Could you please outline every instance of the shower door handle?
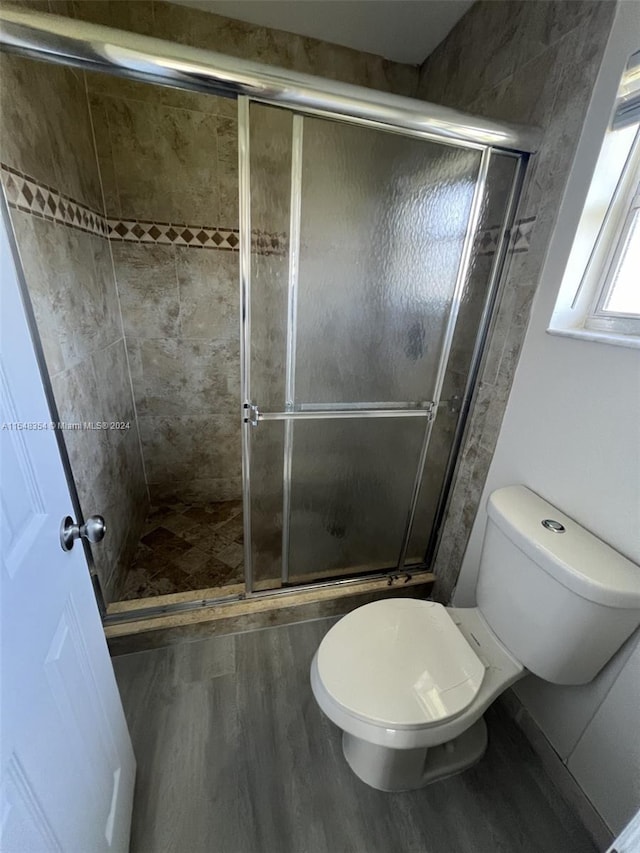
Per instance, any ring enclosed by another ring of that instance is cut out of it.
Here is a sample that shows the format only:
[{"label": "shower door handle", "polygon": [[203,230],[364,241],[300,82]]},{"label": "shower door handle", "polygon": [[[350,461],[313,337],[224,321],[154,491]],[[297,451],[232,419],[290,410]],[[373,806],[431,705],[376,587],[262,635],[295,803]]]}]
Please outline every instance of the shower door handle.
[{"label": "shower door handle", "polygon": [[83,538],[93,544],[100,542],[104,537],[107,529],[105,519],[99,515],[93,515],[88,518],[84,524],[80,525],[74,522],[71,516],[66,516],[62,521],[60,531],[60,540],[61,546],[64,551],[69,551],[72,549],[76,539]]}]

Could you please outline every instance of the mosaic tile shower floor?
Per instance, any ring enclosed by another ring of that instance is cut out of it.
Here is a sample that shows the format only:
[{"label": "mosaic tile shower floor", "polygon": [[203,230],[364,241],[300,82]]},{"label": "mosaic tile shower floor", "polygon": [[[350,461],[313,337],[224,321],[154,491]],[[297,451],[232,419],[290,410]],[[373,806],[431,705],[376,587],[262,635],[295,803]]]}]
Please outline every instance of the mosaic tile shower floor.
[{"label": "mosaic tile shower floor", "polygon": [[133,561],[126,578],[120,599],[125,600],[201,589],[243,582],[243,522],[241,501],[223,501],[204,505],[176,504],[152,507]]}]

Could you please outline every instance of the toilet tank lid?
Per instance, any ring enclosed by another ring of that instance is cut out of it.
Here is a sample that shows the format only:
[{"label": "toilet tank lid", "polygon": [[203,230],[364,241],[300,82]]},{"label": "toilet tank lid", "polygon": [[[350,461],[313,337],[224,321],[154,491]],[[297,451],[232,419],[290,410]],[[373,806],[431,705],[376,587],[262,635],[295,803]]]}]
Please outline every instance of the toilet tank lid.
[{"label": "toilet tank lid", "polygon": [[[557,581],[587,600],[614,608],[640,608],[640,567],[623,556],[538,495],[521,485],[499,488],[491,494],[488,503],[488,515],[495,525],[524,553]],[[557,532],[542,525],[544,520],[556,521],[565,527],[564,532]]]}]

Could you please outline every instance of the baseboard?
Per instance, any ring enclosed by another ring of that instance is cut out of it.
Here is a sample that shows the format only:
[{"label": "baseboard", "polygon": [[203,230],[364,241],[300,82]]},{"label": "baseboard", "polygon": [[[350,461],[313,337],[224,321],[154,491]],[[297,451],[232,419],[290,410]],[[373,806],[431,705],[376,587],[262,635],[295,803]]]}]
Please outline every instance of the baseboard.
[{"label": "baseboard", "polygon": [[509,689],[497,700],[502,708],[521,730],[540,759],[546,772],[566,802],[571,806],[599,849],[603,851],[607,850],[614,839],[608,827],[535,721],[513,691]]}]

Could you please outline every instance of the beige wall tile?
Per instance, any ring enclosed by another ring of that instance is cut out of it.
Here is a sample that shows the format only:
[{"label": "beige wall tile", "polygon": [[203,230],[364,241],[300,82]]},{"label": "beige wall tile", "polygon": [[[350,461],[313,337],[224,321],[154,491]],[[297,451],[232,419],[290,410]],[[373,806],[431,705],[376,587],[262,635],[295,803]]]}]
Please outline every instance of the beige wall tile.
[{"label": "beige wall tile", "polygon": [[217,224],[219,215],[217,180],[217,120],[215,115],[189,110],[182,110],[160,104],[116,98],[105,98],[104,102],[109,124],[111,148],[120,213],[123,218],[190,224]]},{"label": "beige wall tile", "polygon": [[225,162],[237,168],[238,160],[238,130],[236,117],[220,116],[217,123],[218,157],[219,162]]},{"label": "beige wall tile", "polygon": [[[92,354],[91,358],[97,383],[97,404],[94,419],[101,420],[107,422],[125,422],[134,421],[135,414],[128,369],[124,339],[121,338],[109,346]],[[131,428],[135,432],[134,423]]]},{"label": "beige wall tile", "polygon": [[[108,533],[103,542],[93,548],[94,557],[105,564],[105,573],[110,572],[105,583],[107,595],[110,600],[117,600],[119,588],[122,584],[134,555],[149,506],[148,492],[144,477],[137,430],[132,422],[130,431],[108,432],[109,466],[94,486],[95,505],[100,507],[109,527]],[[100,551],[101,546],[106,546]]]},{"label": "beige wall tile", "polygon": [[[99,403],[98,384],[92,361],[90,358],[52,377],[52,384],[61,420],[68,424],[80,424],[99,420]],[[78,429],[64,429],[65,442],[79,492],[86,497],[90,496],[92,484],[102,468],[107,454],[106,439],[106,431]],[[89,509],[89,513],[99,510],[91,509],[83,502],[83,511]]]},{"label": "beige wall tile", "polygon": [[22,213],[14,210],[12,216],[15,226],[22,260],[41,335],[49,369],[52,374],[79,363],[96,350],[104,347],[122,335],[119,318],[119,313],[108,245],[104,239]]},{"label": "beige wall tile", "polygon": [[[104,203],[105,215],[113,217],[120,217],[121,215],[116,176],[111,147],[110,131],[107,106],[105,101],[94,95],[90,95],[89,100],[91,116],[95,137],[95,145]],[[120,78],[106,78],[118,80]]]},{"label": "beige wall tile", "polygon": [[0,57],[0,78],[2,82],[0,105],[1,111],[0,136],[2,161],[12,167],[28,174],[49,185],[55,184],[57,176],[55,167],[56,139],[49,140],[50,130],[38,110],[38,103],[48,99],[41,96],[44,88],[48,97],[52,93],[40,73],[41,65],[4,53]]},{"label": "beige wall tile", "polygon": [[128,340],[129,348],[134,351],[134,363],[139,373],[134,373],[133,382],[138,413],[146,415],[180,415],[186,412],[193,414],[222,413],[237,413],[240,404],[239,389],[239,342],[224,341],[187,340],[166,338]]},{"label": "beige wall tile", "polygon": [[169,501],[178,500],[196,504],[201,504],[216,501],[236,500],[241,498],[242,494],[241,476],[237,475],[228,479],[212,478],[196,478],[180,482],[164,481],[160,483],[150,483],[149,488],[152,504],[159,504]]},{"label": "beige wall tile", "polygon": [[125,333],[134,338],[164,338],[175,336],[179,330],[179,297],[175,259],[175,250],[173,246],[151,245],[112,241],[112,249]]},{"label": "beige wall tile", "polygon": [[235,228],[239,228],[239,197],[237,167],[229,163],[221,162],[218,167],[218,182],[219,208],[218,223],[220,227]]},{"label": "beige wall tile", "polygon": [[[48,185],[55,187],[95,210],[102,211],[102,203],[93,145],[93,137],[82,75],[72,70],[2,53],[0,60],[1,95],[0,100],[0,148],[2,161]],[[73,144],[69,144],[69,127],[74,127]]]},{"label": "beige wall tile", "polygon": [[59,329],[58,317],[53,310],[54,301],[50,289],[46,244],[41,238],[41,232],[49,229],[52,233],[56,226],[49,223],[42,223],[39,229],[36,219],[25,213],[13,210],[11,215],[26,280],[35,315],[49,373],[53,375],[65,369],[65,354],[68,350],[67,335],[64,329]]},{"label": "beige wall tile", "polygon": [[178,247],[175,251],[180,305],[180,334],[185,338],[200,338],[216,341],[230,340],[236,342],[239,338],[239,262],[237,253],[206,250],[196,250]]},{"label": "beige wall tile", "polygon": [[168,482],[182,482],[197,478],[227,478],[237,476],[240,462],[240,434],[238,413],[227,415],[142,417],[140,421],[145,462],[149,483]]},{"label": "beige wall tile", "polygon": [[72,0],[72,6],[73,16],[78,19],[139,33],[145,35],[154,35],[154,13],[152,0],[136,0],[132,3],[121,0]]},{"label": "beige wall tile", "polygon": [[[117,583],[119,571],[128,567],[146,512],[148,501],[135,422],[131,419],[130,428],[125,430],[79,429],[66,429],[63,434],[84,516],[101,513],[107,521],[108,533],[103,542],[92,547],[92,553],[103,588],[108,598],[113,584]],[[53,378],[52,383],[61,418],[68,423],[97,422],[110,412],[131,414],[131,397],[124,392],[128,387],[123,345],[121,341]]]}]

